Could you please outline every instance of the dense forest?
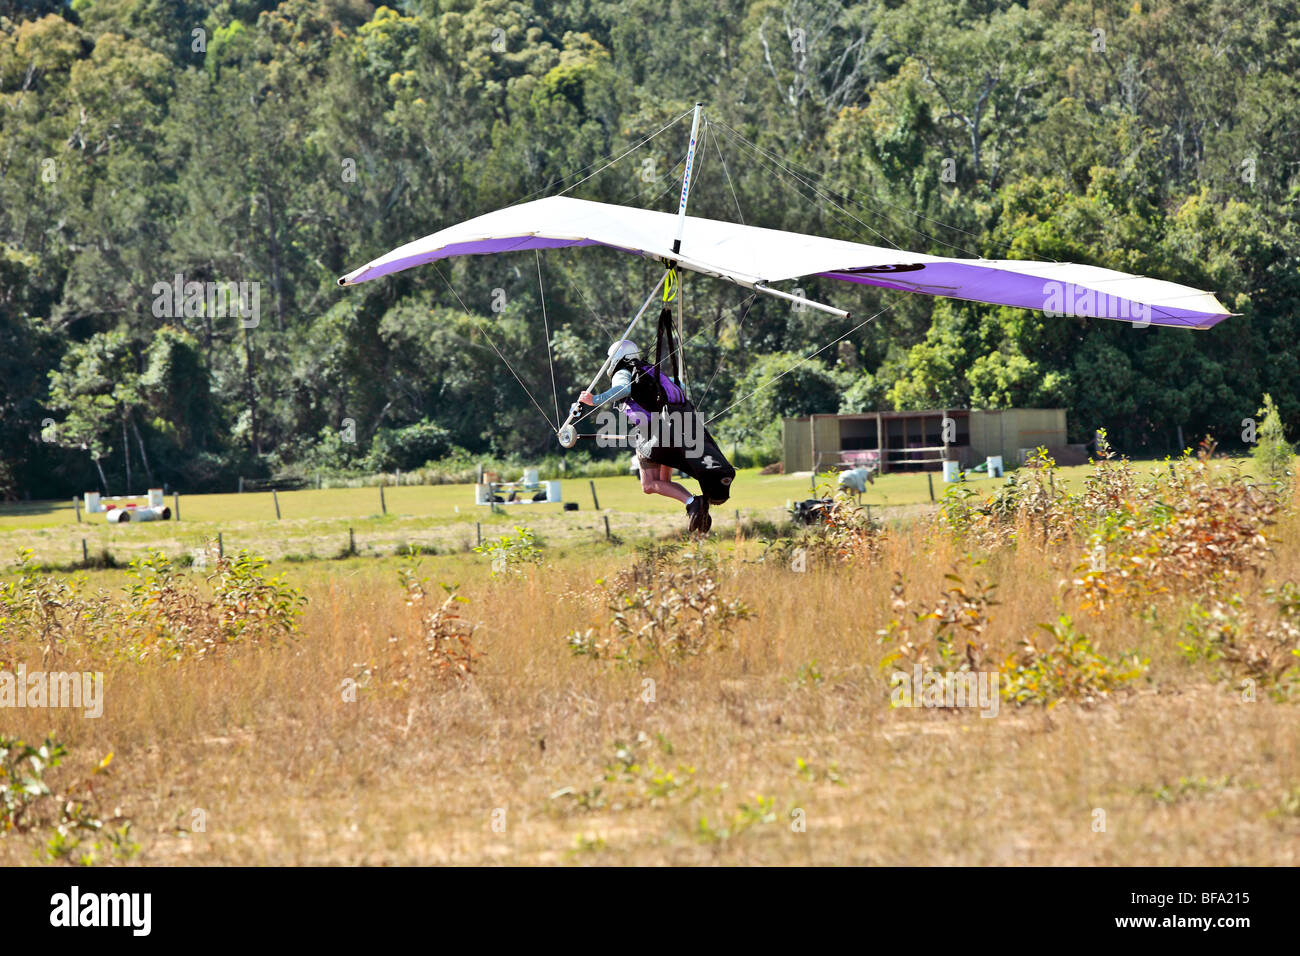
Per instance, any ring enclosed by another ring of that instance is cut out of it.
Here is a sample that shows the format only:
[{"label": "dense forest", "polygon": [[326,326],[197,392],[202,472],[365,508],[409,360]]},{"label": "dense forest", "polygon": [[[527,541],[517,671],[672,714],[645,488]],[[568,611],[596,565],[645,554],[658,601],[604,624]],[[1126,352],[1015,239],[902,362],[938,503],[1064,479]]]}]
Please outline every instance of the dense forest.
[{"label": "dense forest", "polygon": [[[1208,432],[1231,444],[1270,391],[1293,435],[1300,430],[1300,14],[1295,3],[1156,0],[879,0],[857,3],[828,0],[394,0],[384,7],[356,0],[0,0],[0,495],[41,498],[101,487],[114,494],[160,482],[189,491],[231,489],[239,476],[411,468],[436,459],[482,455],[520,459],[555,453],[554,404],[565,409],[661,273],[658,264],[609,250],[581,249],[463,258],[347,289],[336,278],[406,241],[525,198],[559,194],[674,211],[693,103],[705,102],[707,125],[690,206],[693,214],[939,254],[1074,261],[1152,275],[1212,291],[1237,315],[1204,332],[1134,327],[809,280],[802,291],[855,313],[843,321],[698,276],[684,280],[688,365],[701,408],[715,415],[828,342],[834,344],[718,419],[718,436],[760,457],[776,454],[780,415],[882,408],[1065,406],[1074,441],[1104,425],[1121,451],[1163,453]],[[191,283],[246,283],[257,319],[225,314],[158,290]]]}]

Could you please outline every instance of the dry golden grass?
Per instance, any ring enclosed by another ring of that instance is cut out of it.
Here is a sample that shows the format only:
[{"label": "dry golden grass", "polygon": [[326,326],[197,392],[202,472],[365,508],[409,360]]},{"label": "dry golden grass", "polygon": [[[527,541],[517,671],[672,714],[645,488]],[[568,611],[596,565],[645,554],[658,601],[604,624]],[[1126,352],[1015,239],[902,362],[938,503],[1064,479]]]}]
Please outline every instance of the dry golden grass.
[{"label": "dry golden grass", "polygon": [[[515,577],[492,580],[478,556],[426,558],[423,570],[433,581],[459,579],[482,658],[472,679],[391,687],[381,671],[349,701],[344,681],[391,654],[390,638],[417,639],[421,608],[408,606],[391,562],[298,565],[287,572],[310,598],[298,638],[280,646],[241,646],[207,660],[106,665],[106,711],[94,721],[69,710],[0,711],[6,733],[32,741],[52,733],[72,752],[59,774],[78,775],[113,751],[112,773],[99,787],[100,804],[133,819],[142,864],[705,864],[1295,864],[1300,861],[1300,726],[1294,705],[1261,692],[1253,703],[1210,662],[1188,662],[1175,646],[1184,603],[1175,598],[1150,609],[1127,605],[1075,621],[1109,655],[1134,652],[1151,660],[1143,678],[1091,705],[1016,708],[1004,700],[996,718],[961,711],[893,708],[877,630],[890,619],[890,584],[898,571],[915,597],[938,594],[961,555],[926,523],[892,533],[874,566],[790,568],[757,561],[753,542],[715,541],[724,590],[751,608],[727,649],[636,672],[573,656],[564,638],[574,628],[597,626],[609,615],[595,582],[633,558],[571,555]],[[1072,609],[1061,588],[1073,554],[1026,546],[998,552],[974,572],[1001,585],[987,632],[993,655],[1000,662],[1038,625]],[[1236,584],[1248,599],[1268,583],[1300,578],[1300,523],[1289,516],[1278,527],[1267,573]],[[0,864],[32,863],[45,837],[14,832],[0,840]],[[4,666],[39,666],[39,648],[10,642]],[[65,671],[102,666],[72,646],[59,665]],[[621,743],[639,767],[627,774],[614,753]]]}]

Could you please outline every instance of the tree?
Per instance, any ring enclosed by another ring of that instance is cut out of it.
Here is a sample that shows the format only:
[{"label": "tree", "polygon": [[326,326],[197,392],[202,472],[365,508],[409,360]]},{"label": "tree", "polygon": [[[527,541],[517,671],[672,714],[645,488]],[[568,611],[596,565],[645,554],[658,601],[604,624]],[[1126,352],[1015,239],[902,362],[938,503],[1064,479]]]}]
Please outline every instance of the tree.
[{"label": "tree", "polygon": [[1288,473],[1294,462],[1295,452],[1294,447],[1286,441],[1285,430],[1277,408],[1271,396],[1266,393],[1263,399],[1263,407],[1258,410],[1257,415],[1262,419],[1258,427],[1257,441],[1252,450],[1252,455],[1263,476],[1275,482],[1280,482]]}]

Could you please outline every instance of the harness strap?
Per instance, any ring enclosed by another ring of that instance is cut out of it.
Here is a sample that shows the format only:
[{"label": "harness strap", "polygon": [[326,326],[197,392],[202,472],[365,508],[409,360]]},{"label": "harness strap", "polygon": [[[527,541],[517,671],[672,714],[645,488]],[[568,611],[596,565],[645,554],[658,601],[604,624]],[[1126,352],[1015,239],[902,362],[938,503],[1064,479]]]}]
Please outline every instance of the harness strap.
[{"label": "harness strap", "polygon": [[664,407],[668,400],[663,387],[663,376],[667,376],[675,381],[684,399],[688,400],[683,385],[683,356],[674,325],[670,308],[666,304],[660,312],[656,337],[654,368],[656,373],[656,399],[660,408]]}]

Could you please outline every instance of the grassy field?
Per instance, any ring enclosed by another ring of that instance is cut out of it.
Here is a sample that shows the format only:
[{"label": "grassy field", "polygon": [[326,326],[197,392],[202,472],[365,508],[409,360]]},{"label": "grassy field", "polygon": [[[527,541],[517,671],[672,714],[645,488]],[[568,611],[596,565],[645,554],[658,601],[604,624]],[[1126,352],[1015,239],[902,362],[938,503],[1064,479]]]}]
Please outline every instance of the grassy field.
[{"label": "grassy field", "polygon": [[[379,488],[305,490],[279,493],[280,520],[270,492],[180,496],[181,521],[109,525],[102,515],[83,515],[79,525],[71,501],[0,505],[0,554],[12,555],[20,548],[31,548],[39,561],[57,565],[81,561],[83,539],[92,558],[107,551],[123,562],[154,546],[177,556],[208,545],[220,532],[225,549],[250,548],[274,558],[335,557],[354,540],[361,553],[390,553],[406,544],[447,551],[463,551],[477,544],[480,524],[484,535],[498,534],[514,525],[528,525],[549,541],[604,540],[604,517],[609,517],[612,534],[633,538],[668,532],[684,523],[680,504],[661,497],[643,495],[636,479],[630,476],[592,479],[601,511],[596,512],[588,479],[564,481],[564,498],[580,503],[578,512],[564,512],[559,504],[506,505],[495,511],[474,504],[473,485],[392,486],[383,492],[388,515],[382,515]],[[812,495],[811,476],[761,475],[750,469],[737,476],[732,503],[715,511],[716,530],[733,529],[738,511],[744,519],[781,520],[788,502]],[[922,473],[883,477],[862,499],[876,506],[905,513],[930,500],[928,479]],[[982,479],[970,482],[975,487],[994,487],[998,480]],[[936,480],[936,494],[942,494],[942,483]]]},{"label": "grassy field", "polygon": [[[579,512],[564,512],[558,504],[512,505],[494,512],[474,504],[473,485],[390,486],[383,493],[388,515],[382,515],[379,488],[303,490],[278,493],[280,519],[276,518],[276,501],[269,492],[180,496],[180,521],[109,525],[102,515],[83,515],[78,524],[72,500],[0,504],[0,559],[12,557],[20,548],[31,548],[37,560],[52,566],[69,566],[82,562],[82,541],[92,561],[107,552],[123,564],[152,547],[177,556],[213,546],[220,532],[225,550],[248,548],[274,559],[305,560],[336,557],[354,542],[359,553],[372,555],[390,553],[409,545],[440,551],[467,551],[483,536],[497,535],[516,525],[528,525],[549,542],[604,540],[604,518],[608,516],[612,534],[630,541],[667,533],[683,525],[681,506],[663,497],[643,495],[636,479],[629,476],[564,481],[565,500],[579,502]],[[734,533],[736,521],[783,521],[788,503],[814,495],[814,487],[828,488],[829,476],[763,475],[753,468],[738,473],[731,503],[714,511],[715,532]],[[931,508],[931,486],[938,497],[946,490],[939,476],[911,473],[886,475],[870,486],[861,500],[886,518],[908,519]],[[1062,488],[1070,488],[1088,469],[1084,466],[1058,469]],[[996,489],[1005,480],[973,477],[966,485],[984,495]],[[595,512],[591,484],[602,510]],[[1142,469],[1161,467],[1148,462]]]},{"label": "grassy field", "polygon": [[[1286,664],[1286,646],[1269,644],[1290,612],[1270,589],[1300,576],[1300,521],[1289,499],[1265,522],[1247,498],[1214,498],[1215,513],[1238,515],[1246,530],[1217,538],[1223,565],[1189,555],[1160,509],[1198,501],[1196,489],[1164,492],[1160,508],[1134,504],[1127,520],[1144,534],[1144,551],[1110,543],[1115,569],[1165,546],[1183,563],[1092,581],[1093,606],[1070,584],[1094,547],[1076,532],[1096,505],[1047,506],[1030,494],[1003,525],[977,515],[961,526],[931,516],[923,477],[882,480],[874,503],[927,511],[883,529],[865,523],[800,539],[809,560],[762,559],[763,542],[720,527],[698,554],[654,555],[634,546],[658,527],[641,510],[675,524],[673,510],[638,496],[633,479],[596,481],[602,505],[637,532],[608,545],[586,506],[538,557],[496,577],[479,555],[427,554],[404,586],[394,554],[275,566],[307,600],[291,634],[268,631],[248,587],[210,614],[205,576],[180,568],[131,598],[122,571],[94,572],[82,591],[58,591],[67,574],[8,577],[0,666],[104,672],[104,715],[54,708],[5,710],[3,733],[34,744],[49,735],[69,748],[61,765],[44,773],[51,790],[0,843],[0,863],[19,864],[54,858],[153,864],[516,863],[1276,864],[1300,863],[1300,729],[1289,671],[1263,668],[1244,647]],[[249,514],[262,496],[193,499],[180,524],[113,529],[166,537],[192,520],[272,552],[293,522],[314,522],[323,541],[359,519],[348,510],[360,491],[283,494],[284,520]],[[915,660],[931,673],[950,667],[936,620],[947,616],[977,651],[978,670],[1016,679],[1023,702],[1005,695],[990,709],[897,706],[890,676]],[[423,513],[386,519],[393,535],[465,527],[467,488],[390,489],[389,506]],[[742,476],[746,507],[775,511],[806,488],[808,478]],[[59,800],[81,794],[104,827],[86,830],[76,851],[57,833]],[[1057,651],[1034,657],[1024,647],[1064,614],[1078,627]],[[1236,595],[1236,638],[1206,639],[1205,612]],[[633,652],[623,662],[574,654],[573,637],[588,632]],[[642,634],[676,635],[652,655],[610,623],[618,607]],[[90,601],[97,586],[132,613],[108,617]],[[68,524],[9,528],[10,537],[79,532]],[[249,630],[205,649],[195,635],[225,632],[233,619]],[[438,582],[456,583],[464,600],[444,606]],[[470,625],[471,658],[456,657],[464,629],[450,614]],[[121,852],[103,835],[131,821]],[[734,600],[744,606],[730,627],[718,627]],[[1257,525],[1269,539],[1266,554],[1249,543]],[[388,527],[372,517],[363,525],[378,542]],[[1080,470],[1054,480],[1084,490]],[[980,582],[1000,585],[991,604]]]}]

